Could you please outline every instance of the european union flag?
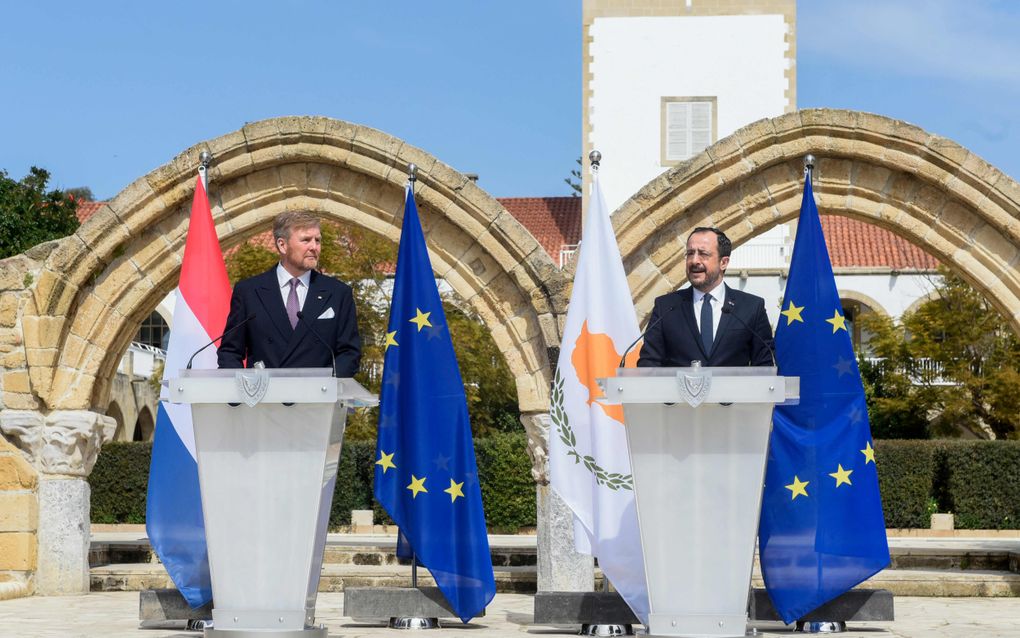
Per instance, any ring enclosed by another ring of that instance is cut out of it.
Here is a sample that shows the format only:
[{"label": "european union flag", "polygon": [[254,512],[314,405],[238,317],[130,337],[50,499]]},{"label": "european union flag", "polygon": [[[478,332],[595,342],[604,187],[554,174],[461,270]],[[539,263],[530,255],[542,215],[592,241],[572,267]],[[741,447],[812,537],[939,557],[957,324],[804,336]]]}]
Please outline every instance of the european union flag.
[{"label": "european union flag", "polygon": [[791,267],[775,341],[779,370],[782,375],[800,377],[800,405],[775,408],[759,532],[759,550],[765,584],[774,605],[785,622],[790,623],[877,573],[890,562],[864,391],[835,282],[809,178],[805,185]]},{"label": "european union flag", "polygon": [[374,484],[375,496],[399,527],[422,564],[428,568],[453,610],[465,623],[481,612],[495,595],[495,584],[464,388],[427,251],[411,187],[407,192],[386,343],[380,406]]}]

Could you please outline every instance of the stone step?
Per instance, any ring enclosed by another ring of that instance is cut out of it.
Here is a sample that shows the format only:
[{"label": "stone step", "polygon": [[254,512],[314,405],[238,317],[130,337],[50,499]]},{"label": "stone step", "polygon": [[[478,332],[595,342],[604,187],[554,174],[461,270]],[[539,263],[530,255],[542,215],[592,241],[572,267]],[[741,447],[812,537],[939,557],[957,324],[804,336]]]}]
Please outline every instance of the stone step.
[{"label": "stone step", "polygon": [[[928,546],[890,547],[891,568],[916,570],[937,569],[1020,572],[1020,553],[1007,547],[975,547],[971,545],[951,546]],[[396,559],[395,543],[374,538],[364,542],[327,542],[324,554],[324,564],[378,566],[410,564]],[[159,563],[145,538],[131,541],[93,541],[90,550],[90,565],[97,566],[117,564]],[[490,546],[493,565],[499,567],[533,566],[537,564],[536,546],[518,543],[512,546]]]},{"label": "stone step", "polygon": [[[1020,574],[1005,571],[945,569],[886,569],[862,584],[862,587],[889,590],[896,596],[945,597],[1020,597]],[[346,587],[366,587],[375,586],[410,587],[410,568],[398,565],[333,565],[324,565],[320,581],[319,592],[340,592]],[[134,591],[165,588],[173,586],[162,565],[150,563],[114,564],[96,567],[91,570],[91,591]],[[495,567],[497,591],[503,593],[532,593],[536,591],[537,573],[534,566]],[[419,584],[426,586],[435,585],[427,570],[419,569]],[[756,568],[751,585],[762,588],[763,582]],[[601,587],[601,573],[596,569],[596,589]]]},{"label": "stone step", "polygon": [[[404,561],[397,558],[395,544],[329,544],[325,546],[323,564],[356,565],[409,565],[410,561]],[[90,547],[89,560],[91,566],[99,566],[115,564],[159,563],[157,558],[146,540],[135,541],[93,542]],[[490,547],[492,564],[496,567],[537,566],[537,552],[535,547],[516,547]]]},{"label": "stone step", "polygon": [[[347,587],[411,587],[411,570],[409,566],[397,565],[352,565],[328,564],[323,566],[319,583],[319,592],[341,592]],[[92,567],[90,571],[90,591],[139,591],[149,589],[162,589],[175,587],[162,565],[158,563],[121,563]],[[537,575],[535,566],[493,567],[497,593],[534,593],[536,589]],[[435,586],[435,582],[426,568],[418,569],[418,581],[420,586]]]}]

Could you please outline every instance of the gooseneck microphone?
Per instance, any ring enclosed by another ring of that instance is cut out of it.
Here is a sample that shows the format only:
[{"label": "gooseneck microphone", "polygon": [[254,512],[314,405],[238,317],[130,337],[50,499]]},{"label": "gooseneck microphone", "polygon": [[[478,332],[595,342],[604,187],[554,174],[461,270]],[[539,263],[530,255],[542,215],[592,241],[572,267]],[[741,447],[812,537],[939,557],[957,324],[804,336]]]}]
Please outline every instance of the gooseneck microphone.
[{"label": "gooseneck microphone", "polygon": [[333,349],[318,333],[311,322],[306,321],[303,311],[298,311],[296,314],[298,320],[305,324],[316,339],[326,348],[330,355],[332,363],[331,374],[335,379],[337,375],[335,365],[335,354]]},{"label": "gooseneck microphone", "polygon": [[626,349],[621,357],[618,367],[621,368],[625,367],[625,361],[626,357],[636,344],[643,339],[650,330],[657,325],[669,314],[674,310],[675,306],[670,306],[654,321],[649,324],[641,333]]},{"label": "gooseneck microphone", "polygon": [[731,300],[727,300],[724,304],[721,310],[722,313],[730,315],[739,322],[760,342],[765,345],[765,346],[769,352],[773,362],[773,367],[778,368],[774,348],[769,342],[765,340],[742,319],[737,314],[733,312],[736,303]]},{"label": "gooseneck microphone", "polygon": [[226,330],[220,335],[194,352],[189,359],[186,366],[188,370],[192,369],[193,361],[196,356],[210,346],[224,337],[251,321],[256,317],[256,313],[252,312],[243,320],[237,324]]}]

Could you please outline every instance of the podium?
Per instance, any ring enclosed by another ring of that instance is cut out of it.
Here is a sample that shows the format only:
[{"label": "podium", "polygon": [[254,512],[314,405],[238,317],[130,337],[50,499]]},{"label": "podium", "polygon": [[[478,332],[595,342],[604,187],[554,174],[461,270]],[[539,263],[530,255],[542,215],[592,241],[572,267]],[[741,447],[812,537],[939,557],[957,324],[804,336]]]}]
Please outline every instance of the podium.
[{"label": "podium", "polygon": [[773,405],[796,401],[799,395],[799,379],[776,376],[775,368],[622,368],[616,377],[599,381],[605,394],[602,403],[623,404],[650,607],[648,634],[654,636],[711,637],[745,636],[750,583]]},{"label": "podium", "polygon": [[212,629],[205,629],[206,636],[326,638],[326,628],[314,627],[315,605],[331,505],[348,408],[377,405],[377,398],[352,379],[334,379],[329,369],[253,369],[239,370],[181,370],[179,378],[169,380],[169,401],[191,405],[200,485],[214,603]]}]

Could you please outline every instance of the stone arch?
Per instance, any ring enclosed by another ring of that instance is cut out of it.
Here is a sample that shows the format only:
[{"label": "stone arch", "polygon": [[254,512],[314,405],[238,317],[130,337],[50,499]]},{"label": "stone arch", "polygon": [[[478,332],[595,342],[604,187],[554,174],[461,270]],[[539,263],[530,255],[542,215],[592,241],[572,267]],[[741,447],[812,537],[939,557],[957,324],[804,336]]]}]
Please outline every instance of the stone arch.
[{"label": "stone arch", "polygon": [[840,299],[854,301],[865,306],[872,311],[876,312],[889,317],[889,312],[884,308],[882,304],[868,295],[855,290],[839,289],[838,294]]},{"label": "stone arch", "polygon": [[117,401],[114,401],[110,403],[105,412],[107,416],[113,419],[116,423],[116,428],[112,440],[117,441],[128,441],[132,440],[132,431],[125,422],[123,411]]},{"label": "stone arch", "polygon": [[614,223],[639,314],[648,312],[654,297],[680,285],[685,281],[682,239],[697,225],[721,226],[737,245],[778,224],[795,220],[801,203],[803,157],[811,152],[817,159],[813,188],[822,214],[846,215],[883,227],[921,247],[980,291],[1020,331],[1020,184],[958,144],[903,122],[861,112],[814,108],[752,123],[644,186],[615,212]]},{"label": "stone arch", "polygon": [[134,428],[131,440],[152,442],[153,438],[155,423],[152,413],[148,406],[144,406],[139,413]]},{"label": "stone arch", "polygon": [[563,311],[564,276],[533,237],[500,204],[463,175],[424,152],[377,130],[321,117],[286,117],[248,124],[243,129],[197,145],[127,187],[69,237],[47,245],[34,263],[30,302],[25,306],[25,345],[33,406],[50,410],[94,409],[107,403],[112,375],[137,326],[177,284],[200,150],[209,150],[215,159],[209,173],[210,202],[221,245],[227,249],[268,227],[276,213],[298,207],[314,210],[326,218],[352,223],[398,241],[408,163],[418,165],[416,195],[433,267],[486,322],[515,376],[522,413],[542,411],[547,407],[550,376],[550,348],[558,345],[557,315]]}]

